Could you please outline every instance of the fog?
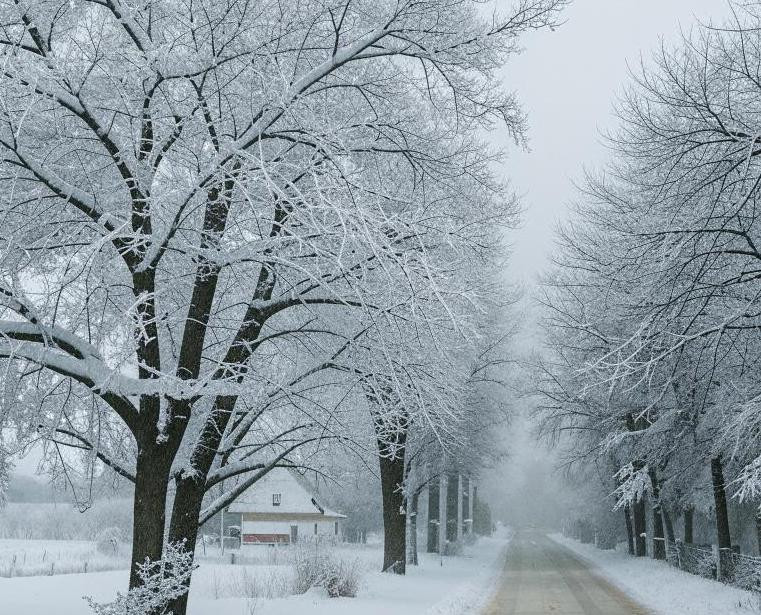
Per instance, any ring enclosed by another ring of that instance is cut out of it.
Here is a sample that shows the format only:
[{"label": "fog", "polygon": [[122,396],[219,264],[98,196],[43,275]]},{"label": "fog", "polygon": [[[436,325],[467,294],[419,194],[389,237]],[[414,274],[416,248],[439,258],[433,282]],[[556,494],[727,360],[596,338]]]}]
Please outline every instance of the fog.
[{"label": "fog", "polygon": [[481,492],[490,504],[494,519],[514,528],[535,526],[550,529],[560,529],[568,502],[573,492],[572,487],[559,469],[557,457],[550,448],[538,441],[532,431],[533,425],[526,417],[520,417],[504,435],[507,456],[495,467],[485,472],[480,483]]}]

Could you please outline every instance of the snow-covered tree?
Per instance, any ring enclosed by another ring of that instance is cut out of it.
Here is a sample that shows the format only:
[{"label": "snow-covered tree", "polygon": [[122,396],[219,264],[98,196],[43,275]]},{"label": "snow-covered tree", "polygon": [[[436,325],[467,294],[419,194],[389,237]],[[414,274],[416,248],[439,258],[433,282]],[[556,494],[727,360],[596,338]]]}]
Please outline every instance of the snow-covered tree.
[{"label": "snow-covered tree", "polygon": [[645,485],[668,534],[669,519],[662,506],[690,507],[690,495],[709,474],[713,489],[719,547],[730,547],[726,487],[736,479],[740,494],[755,498],[753,465],[761,450],[757,433],[759,290],[758,281],[759,243],[758,81],[755,67],[761,58],[760,5],[756,2],[733,3],[733,20],[724,24],[698,26],[673,48],[663,47],[653,60],[638,71],[617,108],[621,127],[609,136],[614,159],[604,172],[589,179],[576,220],[564,231],[558,271],[550,285],[552,345],[558,365],[548,371],[549,399],[560,400],[550,410],[558,425],[586,431],[576,442],[589,451],[614,452],[625,470],[620,493],[628,496]]},{"label": "snow-covered tree", "polygon": [[[344,347],[347,313],[355,310],[360,325],[376,311],[425,325],[425,302],[447,303],[446,269],[427,248],[447,243],[463,256],[480,236],[479,225],[505,197],[488,169],[494,157],[477,138],[477,131],[500,124],[521,141],[524,121],[514,98],[495,85],[494,71],[517,47],[522,31],[553,24],[564,0],[520,0],[513,9],[484,21],[481,3],[461,0],[247,2],[239,0],[24,0],[0,4],[1,49],[0,144],[3,159],[0,254],[0,356],[18,364],[25,379],[40,374],[43,415],[25,423],[73,445],[135,481],[131,588],[142,585],[138,564],[161,559],[166,542],[192,550],[208,489],[235,475],[263,472],[273,464],[227,453],[257,441],[262,404],[272,391],[300,384],[311,360],[318,365]],[[174,613],[185,612],[185,594],[172,601]]]}]

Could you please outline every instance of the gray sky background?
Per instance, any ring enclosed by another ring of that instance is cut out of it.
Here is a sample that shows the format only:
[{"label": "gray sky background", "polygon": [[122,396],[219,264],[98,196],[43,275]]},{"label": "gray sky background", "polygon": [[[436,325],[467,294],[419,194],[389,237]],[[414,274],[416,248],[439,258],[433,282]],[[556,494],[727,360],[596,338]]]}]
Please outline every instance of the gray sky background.
[{"label": "gray sky background", "polygon": [[635,68],[642,55],[646,60],[662,39],[676,43],[681,29],[688,30],[699,19],[723,20],[729,13],[725,0],[575,0],[565,13],[566,23],[554,32],[546,31],[531,34],[524,39],[525,52],[511,61],[504,71],[504,81],[508,88],[516,91],[529,118],[530,153],[523,153],[512,146],[504,171],[516,191],[522,195],[525,210],[523,227],[510,236],[513,252],[510,275],[529,282],[546,267],[552,247],[554,224],[566,215],[569,203],[575,198],[574,182],[583,177],[583,169],[601,165],[605,161],[607,153],[600,137],[600,131],[615,125],[611,113],[616,94],[628,80],[627,62]]}]

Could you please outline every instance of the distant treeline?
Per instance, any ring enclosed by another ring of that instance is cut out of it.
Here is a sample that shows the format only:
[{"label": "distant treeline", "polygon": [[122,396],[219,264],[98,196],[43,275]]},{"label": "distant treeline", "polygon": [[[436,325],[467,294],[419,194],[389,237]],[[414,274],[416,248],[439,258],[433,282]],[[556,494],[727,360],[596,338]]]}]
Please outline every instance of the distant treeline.
[{"label": "distant treeline", "polygon": [[28,503],[41,502],[53,502],[58,499],[51,484],[43,481],[31,476],[19,474],[11,474],[6,495],[8,502],[24,502]]},{"label": "distant treeline", "polygon": [[0,539],[43,540],[92,540],[106,529],[117,528],[127,541],[131,535],[132,515],[131,500],[119,499],[97,501],[92,507],[82,512],[75,508],[68,502],[57,503],[43,502],[10,502],[0,510]]}]

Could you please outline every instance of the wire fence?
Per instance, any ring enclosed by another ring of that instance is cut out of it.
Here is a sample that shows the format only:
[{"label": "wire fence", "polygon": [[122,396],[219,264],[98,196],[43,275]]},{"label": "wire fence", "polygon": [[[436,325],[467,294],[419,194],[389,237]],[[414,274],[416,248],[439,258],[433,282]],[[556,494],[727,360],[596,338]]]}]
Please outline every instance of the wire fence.
[{"label": "wire fence", "polygon": [[761,558],[749,556],[732,552],[728,552],[725,557],[725,560],[729,565],[726,571],[726,580],[733,585],[743,589],[755,592],[761,592]]},{"label": "wire fence", "polygon": [[716,558],[711,545],[690,545],[678,541],[668,545],[667,555],[670,562],[677,567],[687,572],[706,578],[716,579],[718,570]]},{"label": "wire fence", "polygon": [[711,579],[716,579],[733,586],[756,593],[761,595],[761,557],[748,556],[729,549],[718,549],[710,545],[696,545],[686,544],[680,541],[667,545],[667,559],[672,565],[692,574]]}]

